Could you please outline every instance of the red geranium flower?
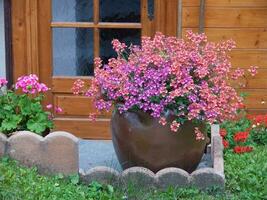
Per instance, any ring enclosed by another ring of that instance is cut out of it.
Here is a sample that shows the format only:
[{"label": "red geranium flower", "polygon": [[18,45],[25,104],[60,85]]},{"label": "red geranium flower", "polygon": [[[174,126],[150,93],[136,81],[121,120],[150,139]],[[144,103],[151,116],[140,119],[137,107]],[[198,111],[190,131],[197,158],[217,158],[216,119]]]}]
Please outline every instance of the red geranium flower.
[{"label": "red geranium flower", "polygon": [[221,137],[225,138],[224,137],[228,134],[227,133],[226,129],[220,129],[220,133]]},{"label": "red geranium flower", "polygon": [[222,141],[224,148],[228,148],[229,146],[229,142],[226,140],[224,140]]},{"label": "red geranium flower", "polygon": [[250,132],[237,132],[234,136],[234,141],[239,142],[245,142],[247,140],[249,133]]},{"label": "red geranium flower", "polygon": [[237,146],[235,147],[234,148],[234,152],[238,154],[247,152],[251,152],[253,149],[253,147],[247,146]]}]

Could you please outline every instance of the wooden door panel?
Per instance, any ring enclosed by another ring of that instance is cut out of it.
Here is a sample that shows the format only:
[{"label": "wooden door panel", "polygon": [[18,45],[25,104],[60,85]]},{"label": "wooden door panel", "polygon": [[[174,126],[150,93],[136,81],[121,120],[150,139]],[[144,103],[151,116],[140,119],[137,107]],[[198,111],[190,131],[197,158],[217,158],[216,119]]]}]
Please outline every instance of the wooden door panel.
[{"label": "wooden door panel", "polygon": [[110,120],[108,119],[97,119],[96,121],[92,121],[88,119],[84,118],[56,118],[54,122],[55,122],[56,130],[65,131],[67,131],[77,136],[77,137],[91,139],[109,139],[111,138],[110,129]]},{"label": "wooden door panel", "polygon": [[[55,96],[54,94],[54,99],[55,105],[61,107],[63,110],[63,112],[58,114],[60,116],[64,116],[69,117],[71,116],[88,117],[90,114],[95,112],[95,108],[93,103],[92,98],[90,98],[82,96],[75,96],[68,94],[56,94]],[[109,112],[105,112],[97,115],[97,118],[107,118],[107,119],[111,117],[111,113]]]}]

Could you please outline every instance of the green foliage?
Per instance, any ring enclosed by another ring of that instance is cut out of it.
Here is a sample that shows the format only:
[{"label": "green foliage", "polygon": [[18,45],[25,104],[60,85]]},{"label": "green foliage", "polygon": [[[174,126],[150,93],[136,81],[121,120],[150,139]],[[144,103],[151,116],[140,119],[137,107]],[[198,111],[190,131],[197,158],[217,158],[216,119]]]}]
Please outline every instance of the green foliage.
[{"label": "green foliage", "polygon": [[[236,146],[236,142],[234,140],[234,135],[239,132],[243,132],[249,130],[251,126],[251,121],[245,117],[241,117],[241,118],[235,121],[228,121],[224,122],[221,126],[221,128],[226,129],[227,133],[227,134],[225,138],[228,142],[229,140],[229,147],[232,148],[235,146]],[[242,144],[245,145],[253,145],[253,142],[250,135],[247,140]]]},{"label": "green foliage", "polygon": [[23,130],[28,130],[40,134],[49,129],[53,129],[53,122],[49,118],[50,113],[44,111],[41,102],[43,99],[43,95],[40,94],[36,96],[31,96],[24,94],[17,94],[10,90],[8,90],[5,94],[0,96],[0,131],[9,136],[13,132]]},{"label": "green foliage", "polygon": [[170,188],[164,191],[155,189],[145,190],[143,188],[129,187],[124,190],[121,188],[115,188],[110,185],[102,185],[96,182],[92,183],[88,186],[80,184],[78,175],[73,175],[67,178],[60,174],[58,176],[46,177],[38,175],[37,169],[27,169],[19,166],[16,162],[6,158],[0,159],[0,200],[31,200],[36,199],[41,200],[45,199],[54,200],[64,200],[68,199],[75,200],[121,200],[125,199],[150,200],[174,200],[178,199],[211,200],[255,200],[267,199],[267,146],[257,146],[254,151],[248,154],[233,154],[226,151],[225,158],[226,191],[222,192],[215,188],[212,188],[206,191],[202,191],[192,188],[184,189],[174,188]]},{"label": "green foliage", "polygon": [[229,193],[235,194],[236,199],[240,199],[244,200],[249,199],[253,200],[256,199],[267,199],[267,146],[257,146],[254,151],[248,154],[243,154],[241,155],[237,154],[233,154],[229,152],[226,152],[225,159],[225,166],[226,178],[227,182],[226,186]]},{"label": "green foliage", "polygon": [[79,176],[75,175],[65,178],[61,175],[51,177],[39,176],[36,169],[29,169],[21,167],[14,161],[10,160],[4,157],[0,162],[0,199],[3,200],[70,200],[115,200],[120,199],[115,196],[114,188],[109,185],[105,186],[98,183],[94,182],[88,186],[83,185],[79,184]]},{"label": "green foliage", "polygon": [[240,116],[237,120],[233,121],[228,121],[224,122],[221,126],[221,128],[226,129],[227,133],[226,137],[225,138],[228,142],[229,140],[229,147],[233,147],[237,144],[234,140],[234,135],[238,132],[242,132],[247,131],[249,132],[249,136],[245,143],[242,144],[247,145],[253,145],[251,146],[260,145],[267,145],[267,126],[266,122],[261,122],[266,118],[267,120],[267,115],[255,115],[254,118],[258,118],[259,123],[257,120],[250,119],[248,118],[246,113],[244,112],[243,114],[242,112]]},{"label": "green foliage", "polygon": [[254,142],[260,145],[267,145],[267,128],[264,126],[260,126],[251,130],[251,137]]}]

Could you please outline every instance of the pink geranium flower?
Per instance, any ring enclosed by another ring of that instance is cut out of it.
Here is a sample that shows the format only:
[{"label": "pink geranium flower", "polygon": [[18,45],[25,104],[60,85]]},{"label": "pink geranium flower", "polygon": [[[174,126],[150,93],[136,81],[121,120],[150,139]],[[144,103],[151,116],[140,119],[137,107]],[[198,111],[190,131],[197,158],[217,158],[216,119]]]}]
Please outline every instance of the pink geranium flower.
[{"label": "pink geranium flower", "polygon": [[7,85],[8,81],[5,79],[0,79],[0,87],[2,87],[6,85]]},{"label": "pink geranium flower", "polygon": [[[153,117],[159,119],[159,123],[163,125],[167,124],[163,116],[168,110],[175,116],[175,120],[171,123],[170,127],[174,132],[178,131],[179,126],[188,120],[207,122],[208,123],[221,122],[235,117],[240,104],[243,100],[238,94],[234,87],[230,83],[229,79],[237,79],[244,76],[244,72],[241,68],[232,73],[229,52],[235,47],[235,43],[231,40],[218,43],[208,42],[205,34],[195,34],[189,30],[186,35],[186,39],[179,39],[175,37],[167,37],[160,33],[156,33],[155,38],[143,37],[141,46],[130,46],[128,49],[125,44],[117,40],[113,40],[112,45],[119,57],[109,59],[108,64],[103,65],[100,58],[95,58],[95,76],[90,82],[90,87],[84,94],[92,98],[95,106],[98,111],[109,111],[114,103],[120,113],[138,109],[148,113]],[[78,80],[74,86],[73,93],[80,94],[84,83]],[[198,130],[196,130],[196,139],[203,140],[203,134]],[[255,74],[255,67],[251,69],[252,74]]]}]

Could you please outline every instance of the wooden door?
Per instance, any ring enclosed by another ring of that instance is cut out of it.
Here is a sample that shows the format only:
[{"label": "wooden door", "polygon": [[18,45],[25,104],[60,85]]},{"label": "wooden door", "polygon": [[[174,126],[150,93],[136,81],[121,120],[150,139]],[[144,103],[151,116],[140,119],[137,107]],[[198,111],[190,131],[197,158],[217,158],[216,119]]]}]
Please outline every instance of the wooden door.
[{"label": "wooden door", "polygon": [[13,27],[22,34],[22,29],[16,26],[21,26],[22,16],[22,12],[26,13],[25,30],[26,43],[30,52],[28,58],[30,65],[27,70],[20,70],[15,68],[15,77],[25,72],[37,73],[40,77],[40,79],[51,87],[51,92],[48,96],[47,101],[52,101],[54,105],[61,107],[64,111],[60,114],[56,114],[55,121],[56,130],[68,131],[79,137],[94,139],[110,139],[109,127],[110,114],[100,115],[94,123],[88,117],[90,112],[94,112],[94,110],[91,99],[86,97],[80,97],[72,95],[71,89],[74,81],[79,78],[85,80],[89,83],[93,75],[94,69],[93,58],[99,56],[106,62],[111,57],[115,56],[114,52],[110,43],[112,39],[117,38],[126,43],[140,44],[141,35],[152,36],[157,30],[170,35],[176,35],[177,13],[177,0],[167,1],[169,0],[67,0],[13,0],[13,13],[14,11]]}]

